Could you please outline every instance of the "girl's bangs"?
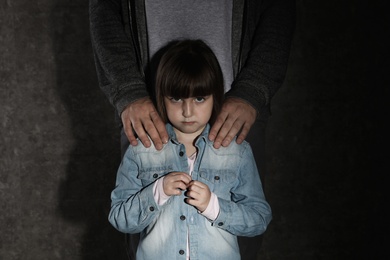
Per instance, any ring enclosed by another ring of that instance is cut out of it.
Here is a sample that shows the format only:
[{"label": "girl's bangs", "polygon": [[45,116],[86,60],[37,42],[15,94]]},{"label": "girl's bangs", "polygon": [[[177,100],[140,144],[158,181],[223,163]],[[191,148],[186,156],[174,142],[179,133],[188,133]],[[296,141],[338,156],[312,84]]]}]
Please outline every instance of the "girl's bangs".
[{"label": "girl's bangs", "polygon": [[184,69],[183,67],[178,71],[174,77],[170,77],[171,82],[167,82],[165,95],[177,98],[186,98],[200,96],[205,96],[213,94],[214,88],[212,84],[212,76],[209,68],[199,70],[199,67],[189,66],[185,66],[190,68]]}]

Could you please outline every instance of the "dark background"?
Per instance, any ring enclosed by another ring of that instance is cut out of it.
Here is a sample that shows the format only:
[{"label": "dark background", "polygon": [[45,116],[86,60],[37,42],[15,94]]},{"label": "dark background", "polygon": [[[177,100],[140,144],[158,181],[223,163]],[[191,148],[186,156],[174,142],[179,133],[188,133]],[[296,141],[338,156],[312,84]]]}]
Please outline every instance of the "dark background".
[{"label": "dark background", "polygon": [[[273,209],[274,218],[265,236],[260,259],[389,259],[388,246],[389,239],[387,183],[385,177],[390,173],[388,165],[388,133],[384,127],[389,117],[387,110],[389,87],[389,23],[386,1],[321,1],[297,0],[297,27],[293,43],[289,67],[285,83],[273,100],[272,113],[267,132],[267,156],[266,195]],[[124,236],[112,228],[107,220],[112,190],[119,161],[119,134],[114,122],[114,111],[98,88],[90,43],[88,13],[88,1],[64,0],[9,0],[0,2],[0,259],[124,259]]]}]

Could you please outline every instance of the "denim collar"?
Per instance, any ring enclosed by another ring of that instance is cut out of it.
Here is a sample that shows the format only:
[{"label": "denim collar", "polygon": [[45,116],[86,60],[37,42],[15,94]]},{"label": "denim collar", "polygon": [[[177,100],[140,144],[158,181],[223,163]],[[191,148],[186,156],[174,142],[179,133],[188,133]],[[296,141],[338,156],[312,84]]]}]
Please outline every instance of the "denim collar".
[{"label": "denim collar", "polygon": [[[169,122],[168,124],[167,122],[166,127],[169,137],[170,141],[171,141],[176,144],[180,144],[180,142],[178,141],[172,125]],[[209,141],[208,136],[210,128],[210,126],[211,125],[207,124],[204,129],[200,135],[197,139],[196,144],[201,140],[203,140],[207,143],[212,141]]]}]

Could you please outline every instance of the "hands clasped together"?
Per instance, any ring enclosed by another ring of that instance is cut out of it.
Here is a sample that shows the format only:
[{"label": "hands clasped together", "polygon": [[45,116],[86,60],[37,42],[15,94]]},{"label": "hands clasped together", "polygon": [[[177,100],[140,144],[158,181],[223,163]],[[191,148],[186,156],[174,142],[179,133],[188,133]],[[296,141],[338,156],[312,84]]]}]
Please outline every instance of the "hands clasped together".
[{"label": "hands clasped together", "polygon": [[211,192],[208,186],[201,182],[193,180],[190,175],[184,172],[171,172],[164,177],[163,182],[163,188],[166,195],[171,196],[179,196],[183,191],[187,197],[185,200],[185,202],[194,207],[201,212],[205,211],[210,201],[211,196]]}]

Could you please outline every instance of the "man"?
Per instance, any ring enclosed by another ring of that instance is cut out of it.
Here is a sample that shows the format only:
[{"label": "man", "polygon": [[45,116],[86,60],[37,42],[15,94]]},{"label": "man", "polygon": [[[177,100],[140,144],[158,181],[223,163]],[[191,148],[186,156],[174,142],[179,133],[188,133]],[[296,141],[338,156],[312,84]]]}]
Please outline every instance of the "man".
[{"label": "man", "polygon": [[[241,143],[245,138],[251,145],[259,168],[263,176],[265,167],[264,158],[265,151],[264,140],[265,126],[270,113],[270,101],[283,82],[286,71],[295,22],[295,0],[202,0],[196,1],[180,0],[90,0],[91,35],[100,87],[115,108],[122,127],[122,155],[129,144],[138,146],[137,137],[146,148],[153,143],[157,149],[161,149],[168,138],[165,126],[157,113],[153,103],[152,78],[149,73],[152,59],[157,55],[159,50],[170,41],[182,38],[202,39],[213,49],[221,65],[225,80],[225,101],[220,114],[210,131],[209,139],[214,141],[214,148],[228,145],[237,134],[237,143]],[[242,259],[255,259],[261,243],[261,237],[245,238],[239,237]]]}]

